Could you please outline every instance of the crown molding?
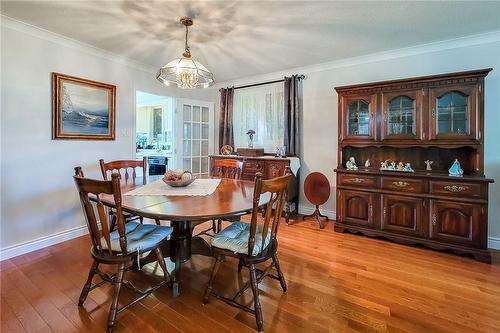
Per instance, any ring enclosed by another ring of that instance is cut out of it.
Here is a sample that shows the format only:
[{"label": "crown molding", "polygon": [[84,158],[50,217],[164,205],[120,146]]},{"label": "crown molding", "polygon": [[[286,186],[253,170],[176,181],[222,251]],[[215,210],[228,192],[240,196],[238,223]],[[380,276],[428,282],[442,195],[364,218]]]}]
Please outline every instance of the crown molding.
[{"label": "crown molding", "polygon": [[30,35],[37,38],[63,45],[69,48],[85,53],[121,64],[130,67],[149,73],[156,74],[156,70],[151,66],[135,60],[113,53],[91,45],[39,27],[30,24],[13,18],[0,13],[0,26]]},{"label": "crown molding", "polygon": [[212,87],[217,88],[221,88],[234,85],[248,84],[252,84],[264,81],[277,79],[292,74],[300,73],[305,74],[329,70],[377,62],[423,54],[436,52],[465,47],[500,42],[500,31],[492,31],[490,32],[471,35],[445,40],[396,49],[379,52],[356,57],[347,58],[311,65],[292,68],[274,72],[230,80],[218,83]]}]

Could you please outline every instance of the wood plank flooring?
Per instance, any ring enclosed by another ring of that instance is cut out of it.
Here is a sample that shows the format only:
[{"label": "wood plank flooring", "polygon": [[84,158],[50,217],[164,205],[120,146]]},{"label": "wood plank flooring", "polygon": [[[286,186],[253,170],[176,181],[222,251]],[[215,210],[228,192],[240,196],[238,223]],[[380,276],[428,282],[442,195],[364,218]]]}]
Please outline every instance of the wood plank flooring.
[{"label": "wood plank flooring", "polygon": [[[280,228],[279,257],[290,289],[286,295],[282,293],[278,281],[266,278],[260,286],[265,328],[265,332],[459,332],[500,332],[500,254],[494,253],[494,264],[489,265],[467,258],[350,234],[334,233],[332,222],[321,232],[313,221],[304,221],[287,226],[283,223]],[[78,297],[91,264],[88,235],[2,262],[0,266],[1,289],[1,332],[104,332],[111,299],[111,286],[106,285],[91,292],[83,308],[77,306]],[[114,332],[188,332],[193,333],[222,332],[256,332],[254,317],[214,299],[207,306],[201,303],[202,295],[212,264],[212,259],[196,256],[184,266],[181,296],[173,299],[168,289],[159,291],[119,315]],[[221,267],[215,285],[215,289],[230,295],[248,279],[248,272],[237,275],[237,263],[229,258]],[[131,271],[126,277],[145,286],[156,278]],[[251,292],[247,291],[243,300],[251,305]],[[125,290],[122,300],[129,300],[133,295]]]}]

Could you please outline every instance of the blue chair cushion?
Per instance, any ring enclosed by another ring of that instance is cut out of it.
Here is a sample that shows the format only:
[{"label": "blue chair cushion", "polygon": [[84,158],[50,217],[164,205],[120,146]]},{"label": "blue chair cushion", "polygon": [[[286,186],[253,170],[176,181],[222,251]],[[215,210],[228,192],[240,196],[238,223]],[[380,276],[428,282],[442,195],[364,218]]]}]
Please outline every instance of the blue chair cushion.
[{"label": "blue chair cushion", "polygon": [[[248,254],[248,244],[250,232],[250,224],[244,222],[238,221],[233,223],[214,236],[212,240],[212,246],[222,249],[230,250],[235,253]],[[259,223],[255,235],[255,243],[252,255],[256,255],[260,253],[262,245],[262,235],[263,225]],[[270,241],[270,232],[269,230],[264,243],[264,248],[268,246]]]},{"label": "blue chair cushion", "polygon": [[[143,252],[151,250],[157,247],[157,245],[171,234],[174,228],[167,226],[160,226],[153,224],[142,224],[135,222],[129,222],[125,224],[125,230],[127,241],[127,252],[130,253],[138,251]],[[121,249],[119,239],[119,234],[117,229],[110,233],[111,250],[117,252],[121,252]],[[101,247],[107,251],[108,247],[104,237],[101,240]]]}]

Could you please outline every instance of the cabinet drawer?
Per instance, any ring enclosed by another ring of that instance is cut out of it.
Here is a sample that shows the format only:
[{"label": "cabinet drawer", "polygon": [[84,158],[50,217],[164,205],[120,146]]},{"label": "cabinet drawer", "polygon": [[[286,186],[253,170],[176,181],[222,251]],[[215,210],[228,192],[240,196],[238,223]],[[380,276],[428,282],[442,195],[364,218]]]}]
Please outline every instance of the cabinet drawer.
[{"label": "cabinet drawer", "polygon": [[423,181],[419,179],[413,179],[393,177],[382,177],[382,188],[389,190],[406,192],[415,193],[419,193],[423,191]]},{"label": "cabinet drawer", "polygon": [[453,196],[481,197],[481,184],[475,183],[468,183],[445,181],[431,181],[430,188],[430,193],[435,194]]},{"label": "cabinet drawer", "polygon": [[339,185],[354,186],[365,187],[363,188],[370,187],[376,187],[377,182],[377,178],[375,177],[359,175],[345,174],[339,174]]}]

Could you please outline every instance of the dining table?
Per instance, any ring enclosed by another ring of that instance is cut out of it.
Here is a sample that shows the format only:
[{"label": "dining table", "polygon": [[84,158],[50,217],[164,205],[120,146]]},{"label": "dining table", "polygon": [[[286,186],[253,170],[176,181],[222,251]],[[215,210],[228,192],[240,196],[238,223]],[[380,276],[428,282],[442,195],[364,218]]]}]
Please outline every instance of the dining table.
[{"label": "dining table", "polygon": [[[175,264],[171,273],[172,281],[172,295],[175,297],[179,295],[181,290],[181,265],[190,260],[193,255],[212,256],[211,248],[207,240],[200,236],[193,235],[194,227],[207,221],[234,217],[252,212],[253,206],[253,200],[254,182],[250,181],[229,179],[221,179],[214,192],[208,195],[165,195],[158,193],[151,195],[127,195],[127,193],[155,181],[160,180],[159,176],[149,176],[145,185],[140,177],[132,182],[122,182],[121,186],[123,211],[128,213],[158,221],[163,221],[173,227],[173,231],[169,239],[162,244],[161,249],[165,258],[169,258]],[[110,208],[116,208],[113,195],[101,194],[100,199],[104,205]],[[139,259],[137,265],[141,268],[150,263],[157,260],[153,253]],[[269,194],[261,194],[258,206],[263,206],[271,199]]]}]

